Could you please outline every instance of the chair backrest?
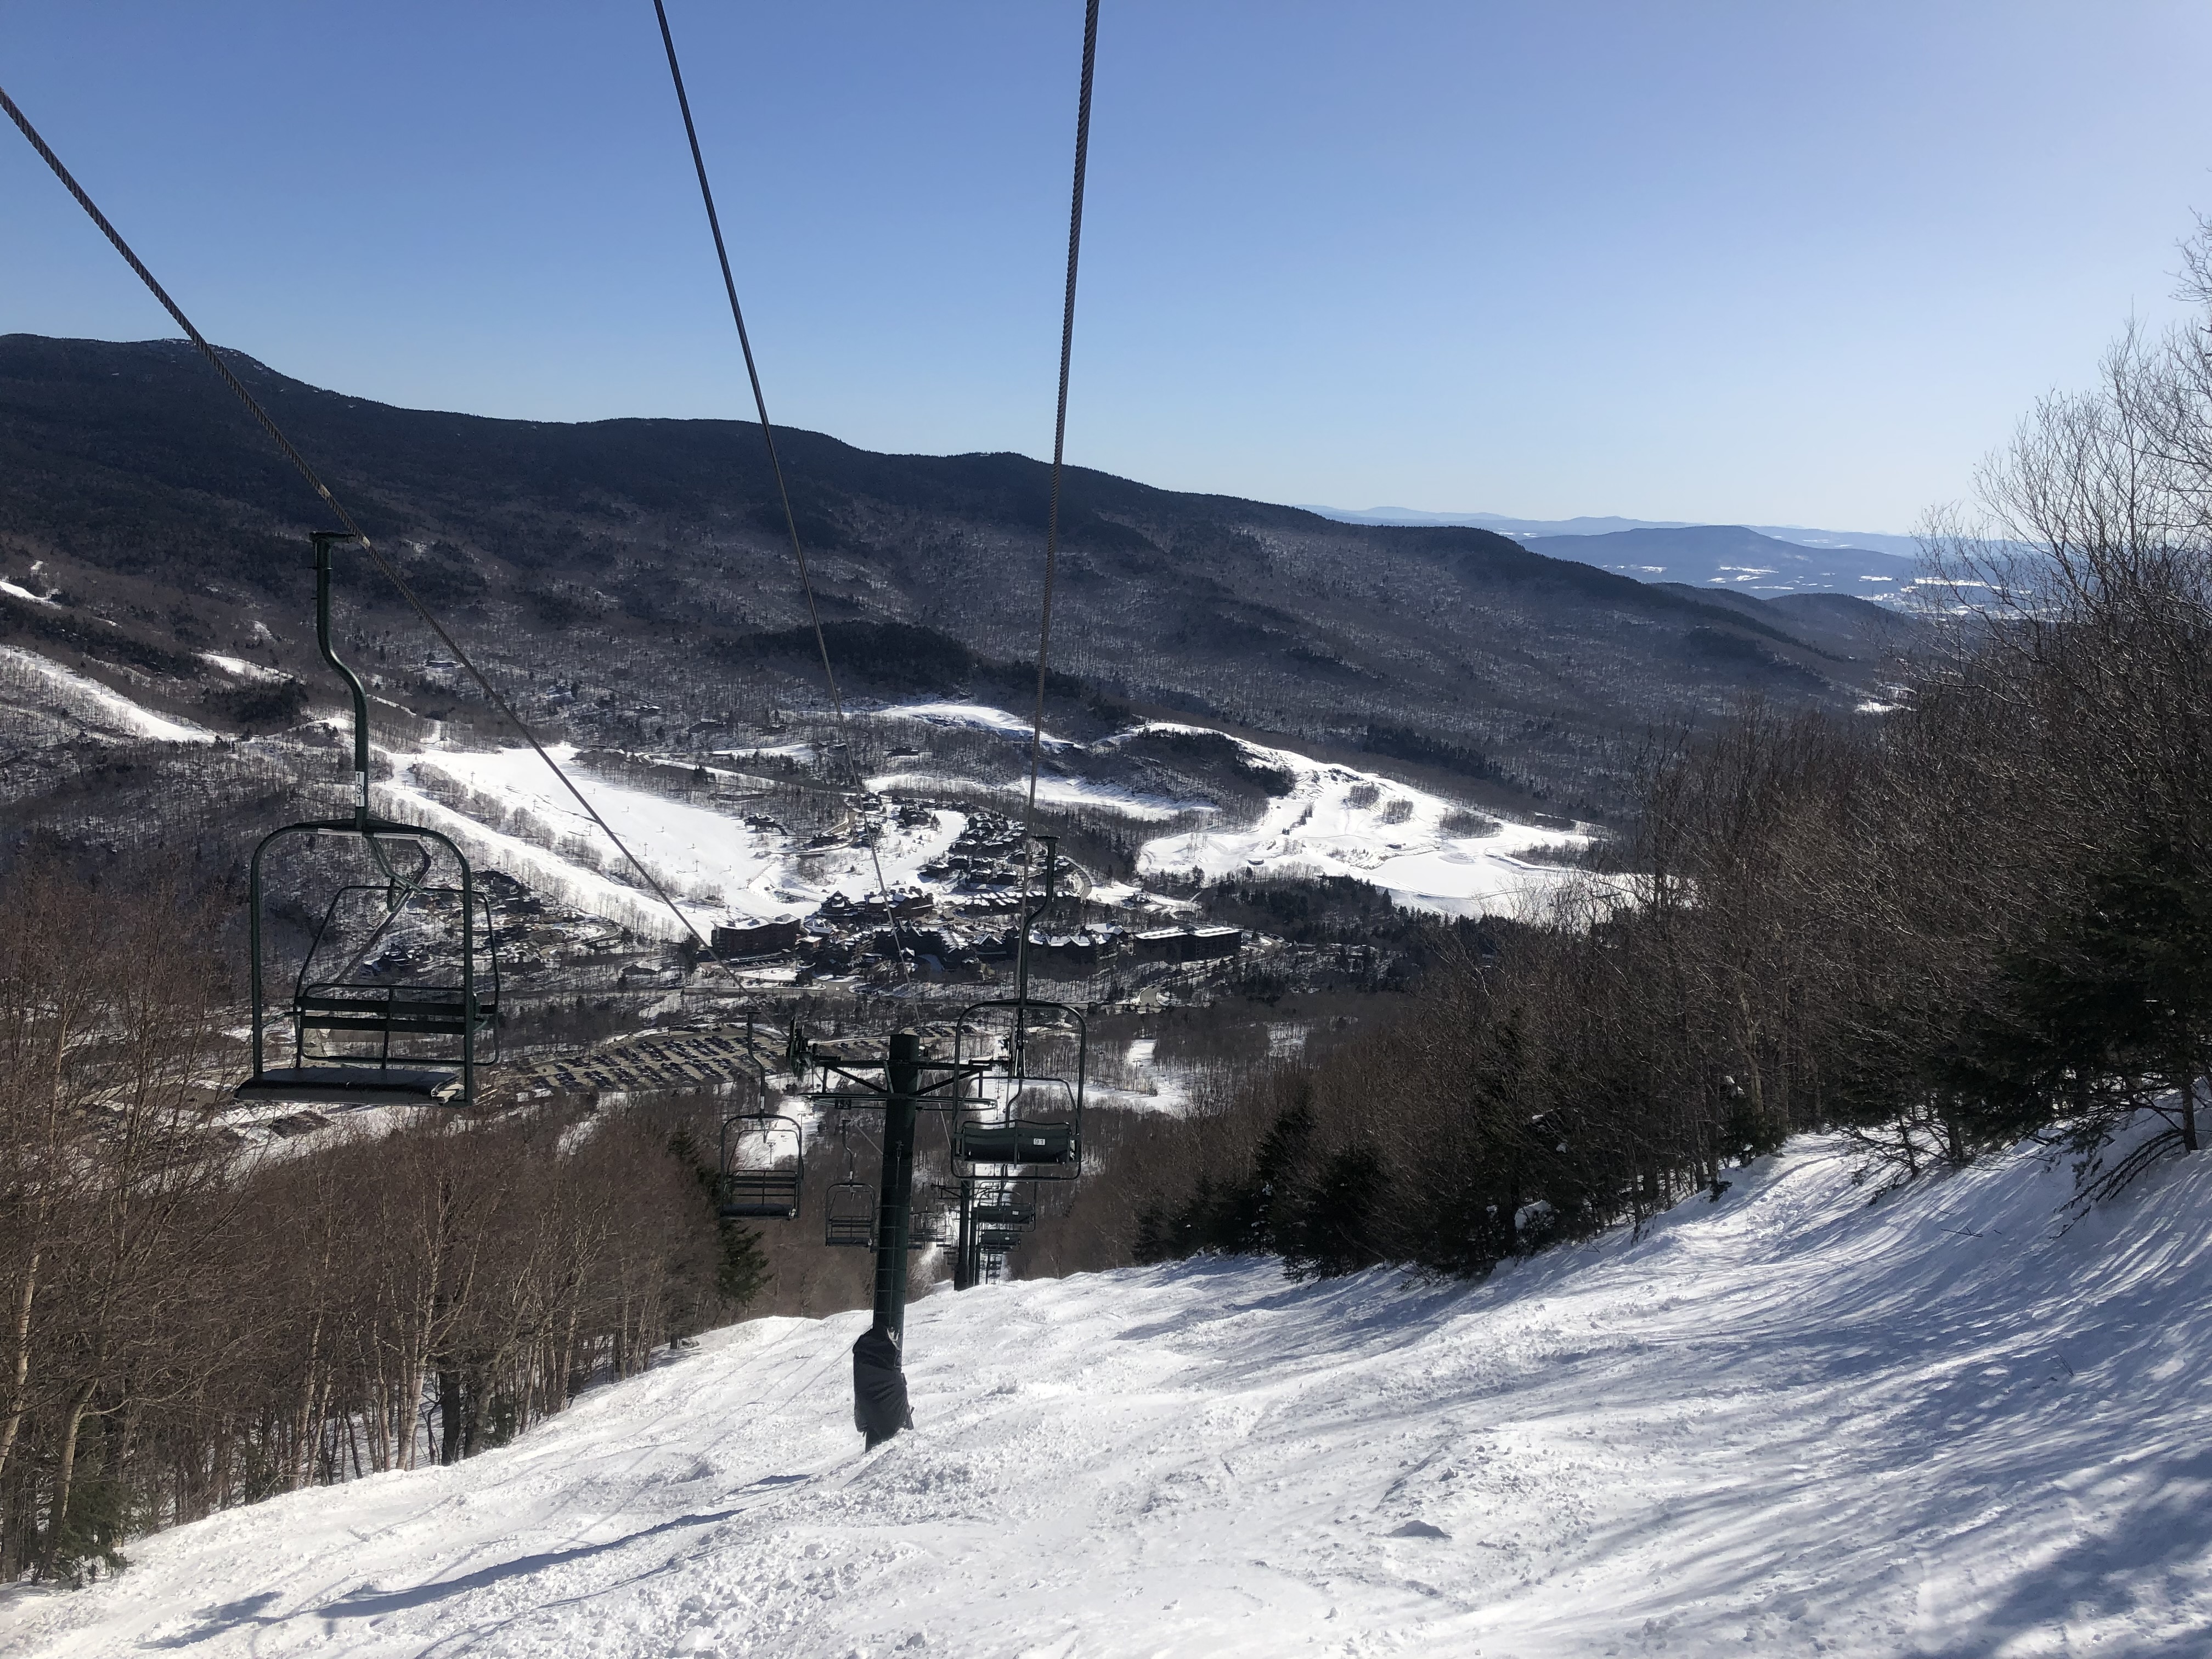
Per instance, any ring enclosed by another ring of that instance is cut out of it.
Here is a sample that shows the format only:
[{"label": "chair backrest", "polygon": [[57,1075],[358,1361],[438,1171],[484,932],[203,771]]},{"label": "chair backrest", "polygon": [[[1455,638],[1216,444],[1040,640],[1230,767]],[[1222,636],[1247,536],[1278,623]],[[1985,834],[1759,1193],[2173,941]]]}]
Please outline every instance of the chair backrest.
[{"label": "chair backrest", "polygon": [[1004,1123],[973,1122],[959,1124],[956,1133],[955,1153],[963,1162],[1012,1166],[1032,1164],[1055,1165],[1076,1162],[1079,1146],[1073,1123],[1017,1120]]},{"label": "chair backrest", "polygon": [[778,1113],[751,1112],[731,1115],[722,1121],[717,1180],[719,1210],[725,1218],[794,1218],[800,1211],[805,1176],[804,1142],[798,1121]]}]

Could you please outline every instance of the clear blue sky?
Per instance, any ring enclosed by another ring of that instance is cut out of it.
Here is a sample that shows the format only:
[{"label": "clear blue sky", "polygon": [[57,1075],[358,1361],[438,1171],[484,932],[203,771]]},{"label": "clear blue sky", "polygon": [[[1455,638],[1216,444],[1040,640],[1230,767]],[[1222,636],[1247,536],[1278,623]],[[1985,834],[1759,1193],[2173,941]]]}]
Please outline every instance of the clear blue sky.
[{"label": "clear blue sky", "polygon": [[[1927,505],[1965,494],[1972,465],[2041,391],[2083,383],[2124,319],[2170,318],[2175,244],[2212,200],[2212,8],[2180,0],[1742,0],[1736,3],[1105,0],[1070,443],[1073,459],[1161,484],[1286,501],[1906,529]],[[541,418],[750,414],[648,1],[0,0],[0,78],[210,334],[306,380],[401,404]],[[802,5],[669,0],[775,417],[878,449],[1048,449],[1080,0],[811,0]],[[0,330],[138,339],[169,331],[163,319],[11,130],[0,129]]]}]

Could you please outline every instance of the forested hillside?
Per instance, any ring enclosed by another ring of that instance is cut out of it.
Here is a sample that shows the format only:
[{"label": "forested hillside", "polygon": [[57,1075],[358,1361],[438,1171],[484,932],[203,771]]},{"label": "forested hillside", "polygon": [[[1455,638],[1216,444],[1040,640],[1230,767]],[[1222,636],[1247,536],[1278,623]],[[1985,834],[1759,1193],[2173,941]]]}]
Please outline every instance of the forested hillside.
[{"label": "forested hillside", "polygon": [[[1056,667],[1069,694],[1182,712],[1334,746],[1438,763],[1560,811],[1612,810],[1653,726],[1708,719],[1750,690],[1791,705],[1844,709],[1879,691],[1903,626],[1874,611],[1814,626],[1534,553],[1487,531],[1347,526],[1288,507],[1167,491],[1076,467],[1067,476]],[[624,420],[565,426],[405,410],[313,388],[237,356],[233,364],[474,651],[501,667],[532,717],[552,720],[555,683],[586,689],[566,727],[602,738],[639,735],[630,711],[647,703],[662,733],[824,696],[756,428],[730,422]],[[295,670],[308,663],[301,550],[313,503],[258,430],[182,343],[131,344],[0,337],[0,576],[55,605],[0,595],[0,635],[149,674],[181,699],[236,697],[195,653],[209,650]],[[799,430],[780,436],[838,669],[858,696],[1016,690],[1034,651],[1048,469],[1020,455],[887,456]],[[437,713],[455,701],[431,640],[366,577],[347,587],[348,630],[373,641],[402,702]]]}]

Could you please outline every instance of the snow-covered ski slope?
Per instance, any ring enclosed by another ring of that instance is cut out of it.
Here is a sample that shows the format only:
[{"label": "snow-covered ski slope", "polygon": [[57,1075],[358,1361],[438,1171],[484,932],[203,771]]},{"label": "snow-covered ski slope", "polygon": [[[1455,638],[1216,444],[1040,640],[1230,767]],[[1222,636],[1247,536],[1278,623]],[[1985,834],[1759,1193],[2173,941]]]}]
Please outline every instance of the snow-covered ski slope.
[{"label": "snow-covered ski slope", "polygon": [[30,709],[56,718],[89,734],[179,744],[208,744],[216,740],[215,734],[192,723],[161,715],[89,677],[18,646],[0,647],[0,692],[12,693]]},{"label": "snow-covered ski slope", "polygon": [[1389,1272],[1299,1287],[1262,1262],[1192,1264],[934,1295],[914,1307],[908,1340],[918,1429],[867,1455],[849,1427],[847,1351],[861,1316],[741,1325],[471,1463],[293,1495],[137,1542],[119,1580],[0,1603],[9,1654],[87,1659],[142,1653],[491,1659],[661,1659],[665,1655],[1094,1659],[1105,1656],[1853,1656],[2201,1655],[2212,1650],[2212,1314],[2205,1305],[2212,1155],[2168,1166],[2123,1201],[2063,1231],[2067,1176],[2022,1152],[1869,1203],[1836,1147],[1814,1141],[1740,1174],[1717,1204],[1694,1199],[1651,1226],[1516,1265],[1482,1286],[1407,1285]]},{"label": "snow-covered ski slope", "polygon": [[[1297,878],[1350,877],[1370,883],[1405,908],[1450,915],[1536,914],[1569,878],[1558,866],[1528,861],[1520,854],[1579,848],[1589,841],[1583,833],[1492,821],[1480,834],[1463,833],[1453,822],[1476,816],[1433,793],[1369,771],[1315,761],[1294,751],[1237,739],[1237,748],[1260,763],[1291,778],[1286,793],[1271,799],[1257,823],[1237,829],[1200,830],[1146,842],[1137,859],[1139,872],[1158,874],[1196,870],[1207,880],[1248,875]],[[1200,729],[1154,721],[1140,731],[1199,732]]]},{"label": "snow-covered ski slope", "polygon": [[[587,777],[580,783],[595,806],[702,930],[727,916],[761,920],[792,919],[809,914],[835,890],[855,896],[877,890],[877,870],[892,888],[914,884],[920,867],[948,850],[967,822],[964,813],[945,812],[927,830],[886,824],[875,848],[845,846],[823,854],[802,854],[781,831],[764,832],[727,813]],[[603,915],[649,938],[680,939],[686,932],[648,892],[626,884],[626,863],[540,759],[526,748],[490,751],[443,750],[393,757],[394,776],[378,788],[386,810],[453,835],[469,854],[589,913]],[[466,790],[466,813],[443,805],[425,791],[436,781]],[[574,745],[553,744],[549,752],[563,763],[574,758]]]}]

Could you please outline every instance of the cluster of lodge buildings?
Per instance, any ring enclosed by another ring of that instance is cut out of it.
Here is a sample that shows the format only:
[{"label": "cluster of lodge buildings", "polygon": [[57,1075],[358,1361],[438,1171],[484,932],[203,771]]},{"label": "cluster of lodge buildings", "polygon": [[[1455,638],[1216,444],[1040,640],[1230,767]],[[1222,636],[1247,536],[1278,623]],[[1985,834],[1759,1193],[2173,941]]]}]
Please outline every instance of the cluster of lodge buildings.
[{"label": "cluster of lodge buildings", "polygon": [[[925,878],[951,890],[941,906],[937,894],[918,888],[855,900],[834,892],[805,920],[735,923],[714,928],[711,944],[717,957],[733,962],[793,957],[817,973],[864,972],[902,957],[931,975],[986,978],[991,963],[1012,963],[1018,951],[1024,832],[1020,825],[995,813],[975,812],[950,850],[921,871]],[[1244,944],[1242,931],[1228,927],[1179,927],[1134,932],[1114,924],[1095,924],[1070,932],[1036,931],[1030,938],[1030,963],[1036,969],[1085,974],[1117,962],[1183,963],[1232,958]],[[1073,863],[1062,858],[1061,871],[1073,872]]]},{"label": "cluster of lodge buildings", "polygon": [[[811,919],[715,927],[711,939],[715,956],[727,961],[759,961],[792,955],[820,973],[854,973],[896,960],[900,953],[931,975],[983,977],[990,965],[1013,962],[1019,941],[1019,927],[979,921],[991,911],[963,908],[953,915],[939,915],[933,895],[894,895],[888,908],[880,899],[860,904],[834,894]],[[1136,932],[1107,922],[1070,932],[1034,930],[1030,941],[1032,969],[1085,974],[1115,963],[1184,963],[1232,958],[1242,949],[1245,936],[1236,927],[1187,926]]]}]

